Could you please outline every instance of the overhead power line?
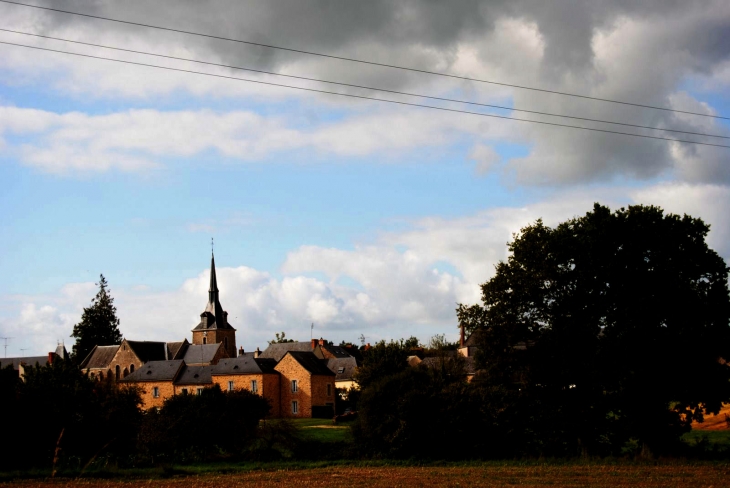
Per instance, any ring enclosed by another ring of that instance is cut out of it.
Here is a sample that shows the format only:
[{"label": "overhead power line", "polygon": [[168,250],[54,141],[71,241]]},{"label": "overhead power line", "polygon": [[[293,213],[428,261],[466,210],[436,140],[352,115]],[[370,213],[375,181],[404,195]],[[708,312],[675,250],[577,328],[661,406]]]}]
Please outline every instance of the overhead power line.
[{"label": "overhead power line", "polygon": [[448,102],[459,103],[477,106],[563,118],[652,130],[726,139],[730,139],[730,136],[721,135],[667,128],[656,127],[576,116],[537,111],[450,98],[433,96],[354,84],[280,73],[258,69],[243,67],[155,53],[80,41],[8,29],[0,28],[0,31],[60,41],[118,51],[202,64],[207,65],[289,78],[324,83],[396,94]]},{"label": "overhead power line", "polygon": [[730,117],[685,111],[663,107],[584,95],[502,82],[456,75],[449,73],[426,70],[360,59],[291,48],[197,32],[155,25],[112,18],[42,6],[6,0],[0,0],[3,3],[39,9],[124,24],[214,39],[267,48],[350,62],[414,72],[469,81],[553,94],[603,102],[678,113],[721,119],[730,120]]},{"label": "overhead power line", "polygon": [[645,135],[611,130],[576,126],[567,124],[518,118],[429,105],[385,99],[361,95],[342,93],[318,89],[301,87],[264,81],[198,71],[151,64],[92,55],[35,46],[0,41],[0,44],[70,55],[100,60],[116,62],[126,64],[200,75],[272,86],[345,97],[389,103],[406,106],[425,108],[448,112],[466,114],[505,120],[509,120],[551,126],[635,137],[725,148],[730,148],[730,145],[725,145],[655,136]]}]

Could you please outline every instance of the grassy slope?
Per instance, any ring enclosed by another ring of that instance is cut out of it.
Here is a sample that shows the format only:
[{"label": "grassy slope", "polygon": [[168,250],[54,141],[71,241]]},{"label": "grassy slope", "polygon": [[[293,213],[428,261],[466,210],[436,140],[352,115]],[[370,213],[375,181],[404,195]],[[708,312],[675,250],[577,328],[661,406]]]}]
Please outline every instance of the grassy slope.
[{"label": "grassy slope", "polygon": [[349,426],[341,424],[333,425],[332,419],[296,419],[291,422],[300,429],[300,434],[303,440],[323,442],[350,442],[351,439]]}]

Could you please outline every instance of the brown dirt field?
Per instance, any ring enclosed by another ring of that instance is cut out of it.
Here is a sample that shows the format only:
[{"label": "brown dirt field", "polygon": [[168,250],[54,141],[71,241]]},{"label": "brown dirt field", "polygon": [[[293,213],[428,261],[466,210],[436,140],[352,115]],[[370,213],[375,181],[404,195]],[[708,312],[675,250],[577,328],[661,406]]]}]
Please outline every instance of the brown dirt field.
[{"label": "brown dirt field", "polygon": [[692,425],[692,430],[728,430],[728,426],[725,415],[730,415],[730,404],[725,404],[719,414],[714,416],[710,415],[706,416],[703,423],[698,423],[694,422]]},{"label": "brown dirt field", "polygon": [[727,486],[730,479],[730,466],[669,465],[665,466],[601,466],[580,465],[576,466],[495,466],[473,467],[336,467],[283,471],[261,471],[236,474],[214,475],[163,480],[91,480],[19,481],[5,486],[44,487],[91,487],[118,488],[145,487],[279,487],[283,486],[396,488],[401,487],[498,487],[512,486],[527,487],[556,486],[579,487],[714,487]]}]

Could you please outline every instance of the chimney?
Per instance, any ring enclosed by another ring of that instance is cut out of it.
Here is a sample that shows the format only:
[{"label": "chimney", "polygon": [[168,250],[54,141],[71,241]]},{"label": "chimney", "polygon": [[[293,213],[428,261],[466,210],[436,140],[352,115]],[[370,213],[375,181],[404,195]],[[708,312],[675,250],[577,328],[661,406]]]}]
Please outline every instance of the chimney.
[{"label": "chimney", "polygon": [[241,346],[239,349],[238,355],[239,357],[244,355],[244,348]]},{"label": "chimney", "polygon": [[227,316],[228,318],[228,313],[229,312],[225,311],[223,313],[223,319],[224,324],[226,324],[228,323]]},{"label": "chimney", "polygon": [[261,353],[260,348],[259,350],[258,346],[254,352],[254,358],[259,358]]},{"label": "chimney", "polygon": [[464,347],[465,343],[465,332],[463,322],[460,326],[460,347]]},{"label": "chimney", "polygon": [[318,344],[318,340],[316,339],[311,339],[311,346],[312,350],[314,350]]},{"label": "chimney", "polygon": [[48,364],[52,364],[54,359],[55,353],[53,352],[49,352],[48,355]]},{"label": "chimney", "polygon": [[318,342],[320,346],[324,346],[325,341],[324,340],[324,339],[320,337],[319,341]]}]

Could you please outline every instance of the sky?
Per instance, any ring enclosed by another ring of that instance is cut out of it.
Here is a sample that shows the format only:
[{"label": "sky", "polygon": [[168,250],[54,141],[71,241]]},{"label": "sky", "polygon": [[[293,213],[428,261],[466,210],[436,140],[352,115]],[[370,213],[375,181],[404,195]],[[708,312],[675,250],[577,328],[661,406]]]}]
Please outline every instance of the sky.
[{"label": "sky", "polygon": [[[63,341],[70,349],[72,328],[95,294],[100,273],[107,278],[126,339],[188,341],[207,300],[211,245],[214,238],[220,298],[244,350],[264,348],[278,331],[300,341],[319,336],[337,343],[418,337],[423,343],[436,333],[457,340],[456,304],[480,302],[480,285],[491,278],[496,263],[507,258],[507,243],[520,228],[540,218],[550,225],[584,214],[597,202],[613,208],[636,204],[659,205],[667,212],[697,216],[712,225],[707,243],[728,261],[730,251],[730,149],[556,127],[326,94],[89,58],[0,44],[0,337],[7,337],[7,356],[42,355]],[[504,83],[672,109],[657,110],[363,64],[0,3],[0,29],[16,31],[270,72],[265,74],[118,51],[1,31],[0,41],[340,93],[505,116],[728,145],[730,140],[556,118],[516,111],[530,110],[730,137],[730,121],[675,111],[730,117],[730,4],[725,0],[445,1],[332,2],[327,0],[189,1],[27,0],[36,5],[277,46]],[[503,106],[506,110],[392,94],[383,89]],[[366,89],[281,77],[276,73],[360,85]]]}]

